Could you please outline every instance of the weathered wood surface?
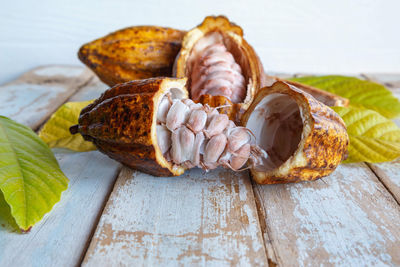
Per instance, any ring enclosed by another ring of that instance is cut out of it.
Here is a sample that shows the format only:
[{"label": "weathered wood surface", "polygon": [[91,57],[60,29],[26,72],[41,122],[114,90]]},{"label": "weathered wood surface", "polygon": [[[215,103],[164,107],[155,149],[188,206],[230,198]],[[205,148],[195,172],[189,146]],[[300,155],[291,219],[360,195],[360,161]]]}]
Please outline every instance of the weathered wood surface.
[{"label": "weathered wood surface", "polygon": [[114,266],[124,265],[137,266],[190,266],[194,265],[213,266],[242,265],[241,266],[267,265],[267,260],[263,243],[251,184],[247,172],[237,173],[225,170],[216,170],[206,175],[201,169],[195,169],[187,172],[180,177],[166,178],[159,178],[124,168],[119,177],[101,218],[84,261],[83,266],[97,266],[101,265]]},{"label": "weathered wood surface", "polygon": [[[70,180],[69,187],[63,194],[61,200],[43,220],[32,228],[30,232],[24,235],[17,233],[8,216],[0,217],[0,266],[73,266],[79,264],[84,254],[105,203],[114,183],[120,168],[119,164],[96,151],[85,153],[74,153],[70,151],[55,149],[55,155],[63,171]],[[65,67],[59,66],[35,69],[22,77],[29,77],[29,82],[25,78],[15,83],[10,83],[0,88],[2,99],[11,99],[17,105],[20,112],[16,113],[9,112],[9,105],[0,106],[0,114],[7,114],[21,122],[25,122],[32,127],[36,127],[50,115],[50,110],[54,110],[70,96],[80,89],[71,99],[76,101],[96,98],[106,87],[81,67]],[[7,209],[3,199],[0,199],[0,214],[4,214]],[[27,101],[26,97],[32,97],[32,94],[36,97],[35,101]],[[80,88],[78,88],[92,79],[88,85]],[[57,91],[62,93],[53,94],[55,86]],[[85,82],[81,77],[84,72]],[[60,81],[56,86],[55,80]],[[38,78],[38,74],[44,75]],[[50,75],[47,79],[45,75]]]},{"label": "weathered wood surface", "polygon": [[[233,265],[254,265],[267,266],[269,262],[284,266],[339,265],[343,266],[400,265],[400,161],[380,164],[360,164],[342,165],[330,176],[315,182],[287,185],[260,186],[252,183],[246,172],[236,174],[225,170],[218,170],[206,174],[200,170],[189,171],[183,177],[167,178],[157,178],[125,168],[119,173],[120,165],[97,152],[75,153],[64,150],[54,150],[63,170],[70,179],[70,186],[54,209],[26,235],[16,233],[9,216],[0,216],[0,266],[72,266],[82,264],[88,266],[119,265],[193,265],[210,266]],[[0,87],[0,114],[9,116],[36,129],[65,101],[78,101],[96,98],[107,87],[81,67],[52,66],[34,70],[12,83]],[[364,75],[362,76],[385,84],[399,97],[400,75]],[[8,210],[0,193],[0,215]]]},{"label": "weathered wood surface", "polygon": [[40,125],[62,104],[73,94],[92,79],[93,75],[88,69],[76,66],[47,66],[34,69],[26,73],[13,82],[0,86],[0,114],[12,118],[18,122],[29,126],[35,130]]},{"label": "weathered wood surface", "polygon": [[105,90],[109,88],[109,87],[100,81],[97,77],[93,77],[84,87],[71,97],[68,101],[83,101],[92,100],[98,98]]},{"label": "weathered wood surface", "polygon": [[260,204],[264,223],[263,232],[269,257],[280,266],[387,266],[400,265],[400,207],[381,183],[365,164],[343,164],[331,175],[320,180],[296,184],[264,186],[255,185],[255,193]]}]

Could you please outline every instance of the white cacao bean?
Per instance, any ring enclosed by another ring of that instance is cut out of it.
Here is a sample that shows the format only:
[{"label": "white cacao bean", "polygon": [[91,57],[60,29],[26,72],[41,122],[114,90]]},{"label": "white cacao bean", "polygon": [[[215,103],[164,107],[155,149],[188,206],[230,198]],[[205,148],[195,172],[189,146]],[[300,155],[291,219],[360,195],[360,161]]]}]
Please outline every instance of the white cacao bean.
[{"label": "white cacao bean", "polygon": [[166,121],[167,115],[171,105],[167,96],[164,96],[161,101],[158,107],[157,116],[157,121],[163,123],[167,122]]},{"label": "white cacao bean", "polygon": [[188,122],[186,125],[186,126],[194,132],[196,133],[204,129],[205,126],[207,121],[207,115],[205,111],[204,110],[196,109],[191,112]]},{"label": "white cacao bean", "polygon": [[250,155],[250,145],[248,144],[244,144],[240,149],[236,151],[234,157],[233,155],[230,161],[230,165],[232,169],[237,170],[241,168],[247,161]]},{"label": "white cacao bean", "polygon": [[241,148],[243,145],[249,143],[251,139],[251,137],[247,129],[243,127],[236,127],[230,131],[230,133],[228,137],[228,147],[231,152],[234,152]]},{"label": "white cacao bean", "polygon": [[203,133],[204,132],[198,132],[196,135],[194,144],[193,153],[192,162],[194,166],[200,166],[201,152],[202,147],[204,147],[204,143],[205,137]]},{"label": "white cacao bean", "polygon": [[173,131],[171,135],[171,147],[170,154],[172,161],[176,164],[180,164],[182,161],[182,154],[180,140],[180,133],[179,135],[180,129],[176,129],[178,130]]},{"label": "white cacao bean", "polygon": [[206,130],[204,130],[205,135],[209,138],[215,135],[222,133],[229,124],[229,117],[225,114],[217,114],[212,116],[211,120],[207,126]]},{"label": "white cacao bean", "polygon": [[172,131],[176,130],[179,127],[185,123],[187,118],[188,114],[190,111],[189,107],[179,100],[176,100],[172,105],[169,110],[166,119],[166,125],[169,130]]},{"label": "white cacao bean", "polygon": [[180,128],[180,142],[182,154],[181,153],[182,157],[181,161],[183,162],[192,160],[193,155],[195,136],[193,132],[186,127],[184,126]]},{"label": "white cacao bean", "polygon": [[163,125],[157,125],[156,127],[157,139],[158,145],[162,153],[165,154],[169,149],[171,145],[171,132]]},{"label": "white cacao bean", "polygon": [[213,163],[217,162],[220,156],[223,152],[225,148],[227,141],[227,137],[223,134],[220,134],[213,136],[208,142],[205,149],[203,159],[205,163]]}]

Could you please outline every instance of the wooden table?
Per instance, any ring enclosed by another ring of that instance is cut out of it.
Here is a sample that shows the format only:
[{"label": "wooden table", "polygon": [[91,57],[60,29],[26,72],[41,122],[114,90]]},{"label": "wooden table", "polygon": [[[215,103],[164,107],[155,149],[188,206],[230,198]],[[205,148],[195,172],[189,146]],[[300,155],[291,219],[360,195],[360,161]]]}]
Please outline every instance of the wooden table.
[{"label": "wooden table", "polygon": [[[76,153],[61,149],[53,149],[63,171],[70,180],[69,188],[63,194],[61,200],[50,213],[27,234],[18,234],[0,215],[0,266],[107,266],[113,265],[134,266],[142,265],[178,266],[182,265],[219,266],[233,265],[248,266],[314,266],[318,265],[363,266],[400,266],[400,161],[380,164],[341,164],[332,175],[316,181],[297,184],[260,186],[254,183],[247,172],[236,173],[221,169],[206,173],[198,169],[189,171],[180,177],[168,178],[157,178],[124,167],[99,152]],[[0,113],[37,130],[61,104],[67,101],[81,101],[95,98],[107,88],[86,68],[75,66],[46,66],[32,70],[13,82],[0,87]],[[400,98],[400,75],[372,75],[362,74],[361,77],[383,83]]]}]

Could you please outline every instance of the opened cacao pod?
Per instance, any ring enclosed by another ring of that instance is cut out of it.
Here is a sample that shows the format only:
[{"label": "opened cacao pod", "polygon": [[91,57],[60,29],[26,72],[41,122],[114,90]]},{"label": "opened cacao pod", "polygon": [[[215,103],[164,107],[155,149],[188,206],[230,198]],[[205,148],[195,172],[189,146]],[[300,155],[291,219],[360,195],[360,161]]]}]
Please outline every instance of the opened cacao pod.
[{"label": "opened cacao pod", "polygon": [[181,47],[181,41],[185,32],[176,29],[153,26],[137,26],[119,30],[101,38],[86,44],[81,47],[78,53],[79,59],[97,74],[102,81],[110,86],[121,83],[133,80],[161,76],[171,76],[174,60]]},{"label": "opened cacao pod", "polygon": [[131,167],[150,174],[158,176],[163,176],[180,175],[184,172],[184,168],[173,166],[169,161],[164,158],[159,146],[157,138],[156,120],[159,105],[164,95],[170,93],[172,98],[187,98],[188,94],[185,88],[186,79],[154,78],[152,79],[140,80],[117,85],[111,89],[106,91],[96,100],[82,110],[79,119],[79,124],[77,128],[71,128],[71,132],[77,132],[81,133],[84,139],[93,142],[100,151],[106,154],[110,157]]},{"label": "opened cacao pod", "polygon": [[267,152],[268,156],[263,158],[261,164],[251,168],[252,177],[257,183],[266,184],[287,183],[314,180],[330,174],[346,156],[349,140],[344,122],[334,111],[310,95],[290,84],[279,81],[268,87],[262,88],[257,94],[253,102],[242,118],[242,125],[253,132],[259,146]]},{"label": "opened cacao pod", "polygon": [[182,42],[182,47],[176,59],[174,66],[174,75],[179,78],[184,77],[188,77],[188,89],[191,97],[194,101],[209,105],[213,107],[224,106],[224,108],[219,112],[228,114],[230,118],[237,121],[243,112],[246,110],[253,100],[258,89],[262,86],[264,75],[262,64],[254,50],[246,41],[243,37],[243,32],[241,28],[228,20],[225,16],[214,17],[209,15],[200,25],[186,33]]},{"label": "opened cacao pod", "polygon": [[237,126],[224,114],[219,114],[217,109],[191,101],[185,87],[186,79],[162,78],[154,78],[117,85],[108,90],[98,99],[82,110],[78,125],[71,127],[71,133],[80,132],[85,139],[93,142],[101,152],[131,167],[156,176],[169,176],[182,174],[184,170],[196,166],[208,170],[223,166],[237,171],[247,162],[257,183],[266,184],[296,182],[316,179],[331,173],[346,155],[348,139],[344,123],[335,112],[309,95],[291,85],[281,82],[276,82],[270,87],[263,88],[256,94],[253,102],[243,116],[243,127]]}]

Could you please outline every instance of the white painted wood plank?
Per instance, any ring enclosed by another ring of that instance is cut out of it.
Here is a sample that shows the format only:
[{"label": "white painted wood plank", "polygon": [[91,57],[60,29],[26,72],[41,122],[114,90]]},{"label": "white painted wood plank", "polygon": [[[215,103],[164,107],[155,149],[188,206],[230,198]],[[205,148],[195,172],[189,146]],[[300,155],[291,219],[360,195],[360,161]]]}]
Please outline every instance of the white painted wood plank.
[{"label": "white painted wood plank", "polygon": [[[18,234],[9,219],[4,213],[8,211],[7,207],[0,197],[0,220],[0,266],[74,266],[79,265],[84,254],[99,217],[119,171],[120,165],[116,162],[96,151],[85,153],[74,153],[70,151],[58,149],[54,151],[62,170],[70,180],[69,187],[63,194],[60,202],[56,204],[52,211],[27,234]],[[70,99],[77,101],[91,99],[98,96],[104,90],[105,86],[95,79]],[[69,67],[58,66],[57,68],[45,68],[45,74],[63,73],[72,75]],[[9,92],[15,96],[16,103],[23,103],[21,99],[25,97],[23,89]],[[58,86],[75,90],[70,82],[74,83],[74,77],[64,77],[64,83]],[[43,118],[38,115],[31,117],[30,125],[37,125]],[[46,94],[52,88],[46,84],[41,90]],[[29,112],[18,115],[22,121],[28,120],[23,115],[30,116]],[[7,88],[15,88],[11,83]],[[57,109],[58,103],[51,107]],[[42,80],[47,80],[43,75]],[[79,73],[83,70],[79,68]],[[35,85],[32,81],[31,85]]]},{"label": "white painted wood plank", "polygon": [[84,153],[76,153],[58,150],[56,155],[62,170],[70,180],[69,187],[63,194],[60,202],[56,204],[52,211],[46,215],[42,221],[34,226],[28,234],[21,234],[14,232],[11,227],[2,222],[5,226],[0,228],[0,266],[75,266],[79,265],[100,213],[112,187],[119,169],[117,163],[96,151]]},{"label": "white painted wood plank", "polygon": [[109,88],[110,87],[103,83],[95,76],[90,81],[87,85],[86,85],[69,99],[68,101],[83,101],[92,100],[98,98],[103,92]]},{"label": "white painted wood plank", "polygon": [[65,102],[71,96],[91,79],[93,75],[88,69],[77,66],[44,66],[32,70],[26,73],[13,82],[0,86],[0,114],[12,118],[18,122],[29,126],[35,129],[56,110],[58,106]]},{"label": "white painted wood plank", "polygon": [[396,199],[399,204],[400,202],[400,159],[397,160],[392,162],[388,162],[375,164],[369,164],[370,166],[379,178],[393,195]]},{"label": "white painted wood plank", "polygon": [[237,173],[221,169],[206,173],[199,169],[190,170],[180,177],[159,178],[123,168],[101,218],[83,263],[84,266],[98,266],[102,265],[113,266],[216,266],[239,265],[243,266],[256,265],[267,265],[267,261],[264,248],[250,181],[247,172]]},{"label": "white painted wood plank", "polygon": [[365,164],[343,164],[331,175],[318,181],[295,184],[264,186],[256,185],[255,192],[261,206],[265,224],[264,235],[270,257],[280,266],[400,266],[400,207],[389,193]]}]

